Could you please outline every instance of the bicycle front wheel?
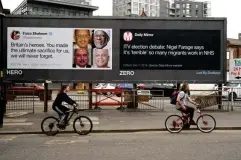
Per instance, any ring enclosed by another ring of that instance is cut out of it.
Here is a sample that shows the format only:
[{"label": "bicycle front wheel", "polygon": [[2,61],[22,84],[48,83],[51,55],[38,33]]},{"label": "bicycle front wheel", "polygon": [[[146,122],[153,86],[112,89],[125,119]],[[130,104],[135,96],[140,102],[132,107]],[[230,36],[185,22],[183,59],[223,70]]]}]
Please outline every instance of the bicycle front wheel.
[{"label": "bicycle front wheel", "polygon": [[196,123],[197,124],[197,128],[202,132],[205,133],[209,133],[213,131],[215,129],[216,125],[216,121],[214,117],[208,114],[204,114],[200,116],[199,116]]},{"label": "bicycle front wheel", "polygon": [[53,136],[57,134],[58,132],[59,134],[59,130],[58,127],[59,121],[56,117],[50,116],[51,117],[47,117],[42,120],[41,127],[42,132],[48,136]]},{"label": "bicycle front wheel", "polygon": [[177,115],[171,115],[167,117],[165,121],[165,126],[167,130],[171,133],[179,133],[183,128],[183,126],[184,124],[182,119],[181,116]]},{"label": "bicycle front wheel", "polygon": [[[93,124],[90,118],[86,116],[80,116],[76,118],[75,119],[73,123],[73,125],[74,131],[80,135],[85,135],[89,134],[92,130],[93,128]],[[80,130],[77,129],[80,128]]]}]

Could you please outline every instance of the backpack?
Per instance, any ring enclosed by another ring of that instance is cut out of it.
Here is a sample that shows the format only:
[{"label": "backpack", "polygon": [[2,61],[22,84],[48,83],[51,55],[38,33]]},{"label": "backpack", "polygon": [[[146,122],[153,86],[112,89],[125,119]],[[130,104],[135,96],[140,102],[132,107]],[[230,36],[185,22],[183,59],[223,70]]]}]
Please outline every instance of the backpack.
[{"label": "backpack", "polygon": [[[171,100],[170,99],[170,104],[176,105],[178,95],[180,91],[174,91],[171,96],[170,98]],[[185,94],[183,98],[180,99],[182,100],[185,96]]]}]

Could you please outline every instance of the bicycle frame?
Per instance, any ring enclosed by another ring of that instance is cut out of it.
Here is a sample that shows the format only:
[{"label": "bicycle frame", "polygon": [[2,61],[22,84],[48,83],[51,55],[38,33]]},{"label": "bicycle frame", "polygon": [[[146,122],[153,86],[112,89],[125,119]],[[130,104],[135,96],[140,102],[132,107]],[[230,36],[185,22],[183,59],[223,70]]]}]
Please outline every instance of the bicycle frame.
[{"label": "bicycle frame", "polygon": [[[187,118],[188,119],[190,116],[189,112],[188,114],[187,114],[181,111],[182,115],[181,117],[182,121],[183,119],[187,120],[185,118]],[[204,115],[202,111],[200,109],[199,112],[198,112],[201,117],[202,117],[202,121],[204,121],[204,116],[202,115]],[[176,121],[175,119],[175,123],[179,124],[178,123],[178,122],[180,119],[179,117]],[[185,124],[188,122],[184,121],[184,125]]]},{"label": "bicycle frame", "polygon": [[[66,120],[69,122],[71,118],[72,118],[74,114],[78,114],[76,115],[79,116],[81,115],[79,113],[80,109],[73,109],[66,112],[72,113],[68,116],[70,117]],[[60,115],[59,117],[59,121],[61,119]]]}]

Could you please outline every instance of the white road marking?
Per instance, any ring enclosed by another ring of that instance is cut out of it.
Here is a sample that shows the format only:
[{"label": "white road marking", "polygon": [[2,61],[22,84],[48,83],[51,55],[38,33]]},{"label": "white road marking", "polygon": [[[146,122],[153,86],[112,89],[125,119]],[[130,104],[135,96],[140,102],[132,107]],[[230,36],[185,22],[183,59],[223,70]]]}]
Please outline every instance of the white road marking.
[{"label": "white road marking", "polygon": [[0,141],[9,141],[13,140],[18,136],[1,136],[0,139]]},{"label": "white road marking", "polygon": [[17,118],[19,119],[4,119],[4,123],[8,123],[13,122],[17,123],[18,122],[26,122],[27,120],[28,119],[23,119]]},{"label": "white road marking", "polygon": [[25,122],[23,123],[4,123],[3,126],[29,126],[34,124],[30,122]]},{"label": "white road marking", "polygon": [[82,139],[84,140],[50,140],[45,142],[44,144],[47,145],[51,145],[62,144],[66,144],[81,143],[88,143],[89,141],[90,140],[86,140]]}]

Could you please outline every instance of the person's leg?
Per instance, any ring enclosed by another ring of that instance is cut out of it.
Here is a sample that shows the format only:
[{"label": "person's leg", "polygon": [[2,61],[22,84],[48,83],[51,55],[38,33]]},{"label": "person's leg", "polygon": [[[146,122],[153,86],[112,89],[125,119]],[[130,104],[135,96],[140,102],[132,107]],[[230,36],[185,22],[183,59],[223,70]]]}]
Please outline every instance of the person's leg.
[{"label": "person's leg", "polygon": [[188,106],[184,106],[186,107],[186,112],[190,113],[190,122],[188,123],[192,124],[195,124],[194,119],[193,121],[194,113],[194,108]]},{"label": "person's leg", "polygon": [[63,111],[56,106],[53,106],[52,108],[58,115],[60,117],[64,115]]},{"label": "person's leg", "polygon": [[[188,122],[184,122],[183,130],[184,129],[189,129],[190,127],[189,123]],[[183,108],[178,108],[180,109],[176,109],[182,112],[183,113],[187,114],[190,113],[186,110],[181,109]]]},{"label": "person's leg", "polygon": [[68,125],[68,121],[67,123],[68,120],[69,112],[66,112],[70,110],[70,109],[66,107],[61,105],[60,107],[59,105],[59,107],[64,114],[65,115],[64,120],[65,124]]}]

